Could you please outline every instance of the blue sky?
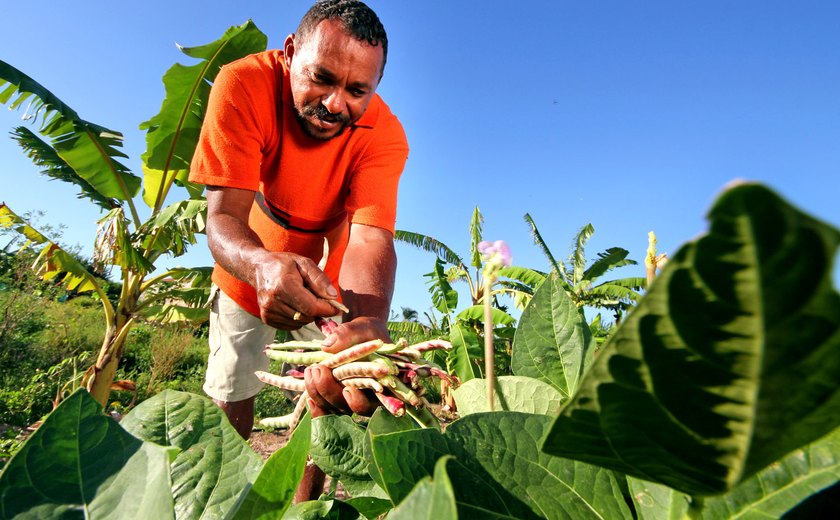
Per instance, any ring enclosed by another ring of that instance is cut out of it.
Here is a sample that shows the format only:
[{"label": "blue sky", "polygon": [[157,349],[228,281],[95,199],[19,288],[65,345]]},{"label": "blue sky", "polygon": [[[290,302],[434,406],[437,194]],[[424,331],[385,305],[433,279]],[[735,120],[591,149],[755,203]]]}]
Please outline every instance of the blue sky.
[{"label": "blue sky", "polygon": [[[522,215],[530,213],[555,256],[566,257],[576,232],[588,222],[597,230],[587,248],[590,257],[611,246],[625,247],[640,265],[615,271],[616,276],[642,276],[648,230],[657,232],[660,252],[671,252],[706,229],[704,215],[723,186],[735,178],[761,181],[815,216],[840,228],[840,35],[838,2],[722,1],[687,2],[665,1],[402,1],[370,0],[389,33],[389,60],[379,92],[404,124],[412,151],[401,184],[397,228],[433,235],[463,255],[468,255],[470,216],[477,205],[485,216],[484,237],[508,241],[516,264],[546,270],[547,263],[532,241]],[[137,126],[158,112],[164,94],[161,76],[175,62],[192,64],[174,45],[196,46],[215,40],[229,27],[252,19],[269,38],[269,47],[279,47],[308,7],[310,1],[153,1],[139,2],[56,2],[32,15],[7,16],[0,24],[0,58],[35,78],[89,120],[124,133],[129,167],[138,174],[146,137]],[[45,180],[4,133],[20,123],[21,112],[0,111],[0,198],[18,213],[46,210],[42,223],[67,225],[63,241],[90,251],[99,212],[89,204],[75,199],[73,186]],[[424,313],[431,305],[422,275],[433,269],[432,255],[398,245],[399,265],[393,307],[408,306]],[[159,267],[211,264],[204,241],[181,259],[162,258]]]}]

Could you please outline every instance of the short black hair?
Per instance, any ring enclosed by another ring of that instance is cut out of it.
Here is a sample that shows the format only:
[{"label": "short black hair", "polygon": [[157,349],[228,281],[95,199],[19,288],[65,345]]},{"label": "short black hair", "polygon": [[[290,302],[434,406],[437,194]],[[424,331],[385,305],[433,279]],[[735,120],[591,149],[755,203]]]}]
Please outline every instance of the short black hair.
[{"label": "short black hair", "polygon": [[303,17],[297,29],[296,36],[301,45],[321,22],[327,20],[338,20],[347,32],[358,40],[365,41],[373,46],[381,45],[383,52],[383,72],[387,56],[388,41],[385,30],[376,13],[360,0],[320,0],[313,5]]}]

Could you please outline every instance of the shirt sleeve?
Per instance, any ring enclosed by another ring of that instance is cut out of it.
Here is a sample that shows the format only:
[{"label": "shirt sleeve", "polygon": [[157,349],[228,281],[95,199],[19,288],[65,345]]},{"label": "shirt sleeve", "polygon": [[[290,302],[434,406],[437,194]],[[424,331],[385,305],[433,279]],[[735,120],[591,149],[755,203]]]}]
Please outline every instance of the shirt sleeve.
[{"label": "shirt sleeve", "polygon": [[191,163],[190,181],[207,185],[237,188],[256,191],[259,185],[262,140],[258,115],[261,107],[255,103],[253,94],[240,79],[234,67],[227,65],[220,70],[211,89],[207,108],[195,154]]},{"label": "shirt sleeve", "polygon": [[376,129],[377,135],[368,146],[353,170],[347,202],[346,206],[352,223],[376,226],[394,232],[396,219],[398,184],[408,156],[408,145],[404,129],[396,117],[390,113],[384,124]]}]

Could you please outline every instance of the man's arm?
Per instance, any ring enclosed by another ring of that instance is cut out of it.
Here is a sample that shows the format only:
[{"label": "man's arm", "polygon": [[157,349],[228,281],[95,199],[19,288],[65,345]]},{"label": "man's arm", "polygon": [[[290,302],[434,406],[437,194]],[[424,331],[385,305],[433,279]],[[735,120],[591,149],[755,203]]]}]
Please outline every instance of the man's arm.
[{"label": "man's arm", "polygon": [[342,350],[353,344],[377,338],[386,341],[390,341],[387,325],[394,288],[397,260],[391,232],[382,228],[357,224],[352,224],[350,230],[350,235],[343,261],[339,279],[343,302],[351,310],[344,318],[346,325],[333,343],[327,346],[327,350],[334,351]]},{"label": "man's arm", "polygon": [[[257,236],[248,226],[248,216],[254,200],[254,192],[235,188],[207,187],[208,213],[207,235],[208,244],[215,261],[234,276],[256,288],[262,321],[276,328],[287,330],[297,329],[317,316],[330,316],[335,314],[335,309],[324,300],[335,299],[337,295],[328,278],[311,259],[291,253],[273,252],[266,250]],[[292,318],[298,311],[303,315],[298,321]]]},{"label": "man's arm", "polygon": [[[324,351],[337,352],[355,344],[374,339],[381,339],[387,342],[391,341],[387,328],[387,323],[393,291],[397,261],[391,233],[385,229],[369,226],[352,224],[348,245],[344,255],[340,277],[343,300],[350,310],[335,334],[331,334],[325,341]],[[304,371],[310,402],[310,410],[313,417],[336,412],[347,413],[351,411],[363,415],[370,415],[378,403],[368,398],[362,390],[344,387],[333,378],[331,371],[317,365],[312,365]]]}]

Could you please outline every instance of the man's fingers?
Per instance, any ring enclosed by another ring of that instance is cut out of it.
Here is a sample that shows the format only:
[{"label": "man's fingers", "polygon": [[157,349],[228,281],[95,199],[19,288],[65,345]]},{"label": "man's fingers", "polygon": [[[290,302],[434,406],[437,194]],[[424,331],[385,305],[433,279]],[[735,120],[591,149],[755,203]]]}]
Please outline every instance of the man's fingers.
[{"label": "man's fingers", "polygon": [[323,340],[322,345],[324,350],[331,353],[336,353],[356,344],[373,339],[381,339],[386,342],[391,342],[389,333],[384,323],[376,319],[365,317],[360,317],[348,322],[341,323],[334,333],[330,334]]},{"label": "man's fingers", "polygon": [[315,264],[310,259],[302,258],[297,264],[305,285],[318,297],[325,300],[334,300],[338,298],[338,294],[327,275]]},{"label": "man's fingers", "polygon": [[355,413],[367,417],[371,416],[379,405],[379,400],[370,398],[370,394],[360,389],[345,387],[343,390],[343,395],[350,409]]},{"label": "man's fingers", "polygon": [[343,395],[342,391],[344,387],[333,377],[330,369],[317,365],[310,365],[304,372],[304,376],[307,392],[312,400],[319,409],[328,413],[340,412],[341,413],[349,413],[350,409]]}]

